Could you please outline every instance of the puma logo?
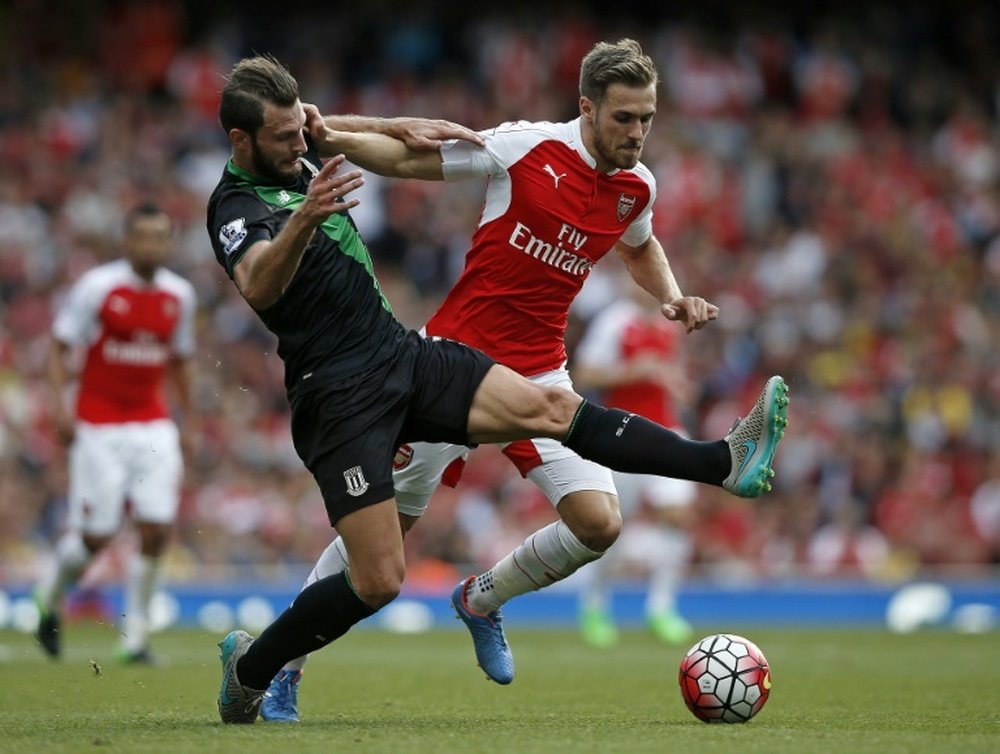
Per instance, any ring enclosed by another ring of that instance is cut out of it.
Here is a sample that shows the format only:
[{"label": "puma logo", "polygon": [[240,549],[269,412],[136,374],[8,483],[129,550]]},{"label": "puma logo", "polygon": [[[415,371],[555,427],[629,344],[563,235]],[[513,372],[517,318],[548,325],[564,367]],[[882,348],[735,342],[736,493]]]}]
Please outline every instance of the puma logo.
[{"label": "puma logo", "polygon": [[548,173],[554,180],[554,185],[557,190],[558,188],[559,180],[567,175],[567,173],[557,174],[553,168],[550,164],[545,164],[543,168],[544,172]]}]

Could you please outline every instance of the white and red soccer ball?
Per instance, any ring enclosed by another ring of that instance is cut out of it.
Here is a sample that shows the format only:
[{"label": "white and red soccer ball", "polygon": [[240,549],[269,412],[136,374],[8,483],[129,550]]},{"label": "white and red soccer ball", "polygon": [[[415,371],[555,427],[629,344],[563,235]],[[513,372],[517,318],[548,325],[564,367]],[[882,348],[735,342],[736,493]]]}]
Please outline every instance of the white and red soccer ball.
[{"label": "white and red soccer ball", "polygon": [[757,714],[767,701],[771,687],[771,677],[768,662],[761,650],[750,640],[734,634],[717,634],[703,638],[692,647],[681,662],[679,672],[679,682],[681,693],[688,708],[695,716],[705,722],[743,723],[749,720]]}]

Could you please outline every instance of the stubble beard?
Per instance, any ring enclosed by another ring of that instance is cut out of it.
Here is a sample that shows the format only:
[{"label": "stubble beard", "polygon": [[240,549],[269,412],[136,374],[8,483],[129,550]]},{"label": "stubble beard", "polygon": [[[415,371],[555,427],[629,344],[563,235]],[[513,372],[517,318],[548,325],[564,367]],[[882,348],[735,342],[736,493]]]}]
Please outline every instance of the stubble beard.
[{"label": "stubble beard", "polygon": [[[606,142],[601,132],[595,129],[594,135],[595,146],[598,153],[603,161],[617,169],[632,169],[637,165],[641,157],[642,143],[638,144],[638,149],[636,152],[625,154],[616,149],[614,143],[610,144]],[[621,146],[633,146],[627,143]]]},{"label": "stubble beard", "polygon": [[282,171],[278,169],[274,161],[267,159],[254,138],[251,142],[251,159],[254,174],[274,181],[279,184],[290,184],[295,182],[301,173],[302,168],[300,162],[296,161],[294,168],[287,171]]}]

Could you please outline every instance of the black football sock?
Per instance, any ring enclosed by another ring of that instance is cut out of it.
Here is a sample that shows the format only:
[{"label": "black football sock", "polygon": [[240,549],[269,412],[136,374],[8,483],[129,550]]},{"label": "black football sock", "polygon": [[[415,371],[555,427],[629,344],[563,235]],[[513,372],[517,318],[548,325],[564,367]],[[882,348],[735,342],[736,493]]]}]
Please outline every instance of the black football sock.
[{"label": "black football sock", "polygon": [[618,409],[609,409],[584,400],[578,409],[563,444],[583,457],[620,472],[650,474],[688,480],[720,486],[731,470],[731,460],[728,444],[724,440],[703,442],[689,440],[666,428],[641,416]]},{"label": "black football sock", "polygon": [[260,634],[237,664],[237,676],[241,684],[252,689],[266,689],[274,676],[286,662],[320,649],[346,633],[353,625],[376,612],[356,595],[346,572],[341,572],[321,579],[303,589],[284,612]]}]

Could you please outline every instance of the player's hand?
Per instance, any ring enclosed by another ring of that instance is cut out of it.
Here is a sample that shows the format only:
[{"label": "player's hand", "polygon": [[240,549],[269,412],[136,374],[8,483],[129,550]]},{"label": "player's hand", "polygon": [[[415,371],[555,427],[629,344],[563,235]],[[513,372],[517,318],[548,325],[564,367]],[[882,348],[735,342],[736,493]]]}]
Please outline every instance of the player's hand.
[{"label": "player's hand", "polygon": [[328,128],[322,115],[316,105],[311,103],[302,103],[306,118],[305,128],[315,144],[321,144],[325,143],[328,134],[334,132]]},{"label": "player's hand", "polygon": [[317,225],[334,213],[344,213],[358,205],[359,199],[343,199],[346,195],[363,185],[364,179],[361,170],[353,170],[341,175],[336,172],[345,159],[344,155],[340,154],[331,158],[311,181],[306,195],[306,199],[299,211],[310,217]]},{"label": "player's hand", "polygon": [[53,430],[60,443],[67,447],[72,444],[75,439],[75,422],[67,415],[65,411],[57,410],[52,417]]},{"label": "player's hand", "polygon": [[434,151],[440,149],[443,141],[454,139],[468,141],[478,146],[483,146],[485,142],[478,133],[466,127],[447,120],[415,118],[395,118],[387,122],[385,134],[403,142],[410,149],[417,151]]},{"label": "player's hand", "polygon": [[719,312],[718,307],[697,296],[685,296],[661,305],[661,311],[668,320],[681,322],[689,333],[702,328],[710,321],[717,319]]}]

